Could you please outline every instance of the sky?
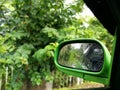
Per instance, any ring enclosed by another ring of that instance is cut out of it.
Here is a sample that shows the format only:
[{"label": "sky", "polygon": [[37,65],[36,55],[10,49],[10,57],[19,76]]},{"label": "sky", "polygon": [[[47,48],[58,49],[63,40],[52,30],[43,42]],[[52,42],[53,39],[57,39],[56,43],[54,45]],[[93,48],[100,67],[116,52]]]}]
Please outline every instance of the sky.
[{"label": "sky", "polygon": [[[84,8],[82,13],[80,15],[87,17],[86,16],[94,17],[94,15],[91,11],[86,5],[85,3],[83,7]],[[65,4],[69,4],[73,2],[75,0],[66,0],[65,3]],[[79,17],[79,16],[78,15],[78,17]]]},{"label": "sky", "polygon": [[86,5],[85,3],[83,7],[84,8],[82,13],[81,14],[85,16],[89,16],[94,17],[94,15],[91,11]]}]

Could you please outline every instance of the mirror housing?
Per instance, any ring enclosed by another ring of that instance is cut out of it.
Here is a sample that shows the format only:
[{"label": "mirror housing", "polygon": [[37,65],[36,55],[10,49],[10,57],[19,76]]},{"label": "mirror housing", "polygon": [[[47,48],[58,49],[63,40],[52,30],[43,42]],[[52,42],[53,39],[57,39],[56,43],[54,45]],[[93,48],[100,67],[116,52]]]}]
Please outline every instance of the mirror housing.
[{"label": "mirror housing", "polygon": [[[60,70],[65,73],[75,76],[85,79],[85,80],[89,80],[105,84],[106,85],[110,84],[109,83],[109,74],[110,68],[109,70],[110,66],[109,68],[110,64],[111,56],[108,50],[104,44],[97,40],[93,39],[78,39],[80,40],[75,40],[65,41],[59,44],[59,45],[56,49],[54,59],[55,64],[59,70]],[[95,71],[83,69],[71,67],[64,65],[63,65],[57,60],[61,57],[59,57],[61,49],[65,46],[69,44],[74,44],[76,43],[95,43],[97,44],[102,48],[103,52],[103,61],[101,69],[97,71]]]}]

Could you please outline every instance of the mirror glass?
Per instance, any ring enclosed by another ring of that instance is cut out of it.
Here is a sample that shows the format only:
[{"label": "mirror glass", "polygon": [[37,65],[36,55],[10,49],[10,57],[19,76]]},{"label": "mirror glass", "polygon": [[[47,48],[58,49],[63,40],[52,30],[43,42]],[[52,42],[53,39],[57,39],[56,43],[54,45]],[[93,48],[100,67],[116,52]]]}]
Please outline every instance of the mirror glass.
[{"label": "mirror glass", "polygon": [[68,67],[80,69],[92,71],[100,71],[102,69],[104,58],[104,52],[102,46],[97,43],[70,43],[72,44],[68,44],[64,46],[63,46],[59,53],[58,59],[58,63],[61,65]]}]

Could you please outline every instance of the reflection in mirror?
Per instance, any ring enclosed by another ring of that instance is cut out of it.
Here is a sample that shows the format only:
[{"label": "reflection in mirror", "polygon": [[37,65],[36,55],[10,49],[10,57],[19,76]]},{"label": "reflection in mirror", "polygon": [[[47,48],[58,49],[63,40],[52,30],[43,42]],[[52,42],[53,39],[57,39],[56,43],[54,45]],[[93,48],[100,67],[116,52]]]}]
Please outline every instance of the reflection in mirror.
[{"label": "reflection in mirror", "polygon": [[58,59],[59,64],[64,66],[74,68],[86,70],[93,71],[99,71],[101,70],[103,65],[104,53],[102,48],[99,44],[95,43],[71,43],[73,44],[68,44],[63,47],[62,48],[60,51]]}]

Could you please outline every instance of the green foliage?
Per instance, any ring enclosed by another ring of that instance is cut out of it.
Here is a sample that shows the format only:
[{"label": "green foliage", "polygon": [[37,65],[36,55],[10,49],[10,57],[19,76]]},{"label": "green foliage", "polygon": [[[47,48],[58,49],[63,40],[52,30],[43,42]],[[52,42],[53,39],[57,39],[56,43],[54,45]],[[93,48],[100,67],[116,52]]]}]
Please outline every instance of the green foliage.
[{"label": "green foliage", "polygon": [[22,64],[26,64],[27,65],[28,64],[28,60],[29,56],[30,55],[32,50],[34,49],[33,45],[27,44],[26,43],[24,44],[19,47],[18,48],[13,55],[14,61],[15,64],[19,66],[20,65],[21,67]]},{"label": "green foliage", "polygon": [[[15,11],[10,15],[14,16],[12,20],[11,18],[12,26],[16,26],[15,27],[11,33],[11,35],[12,39],[17,43],[15,43],[18,48],[16,51],[16,53],[14,55],[17,60],[15,61],[20,64],[19,61],[21,61],[23,65],[24,64],[28,64],[27,67],[26,72],[27,70],[29,77],[27,78],[31,80],[34,85],[38,85],[42,83],[41,81],[44,80],[52,80],[53,76],[51,76],[51,74],[55,67],[53,63],[54,50],[57,45],[55,42],[60,39],[59,38],[58,29],[69,25],[71,24],[73,19],[76,19],[73,17],[72,16],[76,14],[76,11],[79,12],[81,11],[81,8],[76,10],[77,6],[77,5],[81,5],[84,3],[82,2],[76,1],[75,3],[70,6],[66,7],[65,8],[64,1],[52,0],[45,0],[47,1],[41,0],[28,0],[30,1],[24,0],[14,0],[13,4],[12,4],[15,9]],[[21,45],[23,45],[26,43],[31,45],[34,47],[34,51],[33,49],[29,51],[25,49],[21,49]],[[28,52],[31,52],[30,55],[28,55]],[[32,69],[32,67],[35,67],[35,69]],[[40,77],[36,77],[40,75]],[[18,57],[21,56],[20,58]],[[73,11],[74,9],[74,13]],[[24,54],[23,52],[24,50]]]},{"label": "green foliage", "polygon": [[34,58],[39,61],[39,63],[43,61],[50,60],[51,56],[53,59],[54,54],[53,53],[55,52],[53,52],[55,48],[56,48],[58,44],[56,43],[51,43],[44,48],[45,49],[40,49],[34,53],[36,54],[33,55],[33,59]]},{"label": "green foliage", "polygon": [[[59,35],[63,37],[60,37],[59,41],[74,39],[85,38],[90,38],[97,39],[104,43],[108,48],[110,52],[112,52],[113,42],[114,39],[112,35],[111,36],[109,32],[108,34],[108,32],[100,23],[96,18],[89,19],[87,22],[83,19],[85,18],[81,18],[77,20],[76,20],[73,25],[66,28],[61,29],[60,32],[61,35]],[[87,27],[83,24],[86,23],[88,26]],[[83,22],[85,23],[81,23],[81,21]]]},{"label": "green foliage", "polygon": [[[55,68],[53,61],[54,51],[58,44],[59,43],[50,43],[50,44],[45,47],[46,48],[40,49],[33,54],[33,59],[37,61],[38,63],[39,68],[37,67],[35,67],[37,68],[32,71],[36,71],[29,74],[33,74],[32,75],[31,81],[34,81],[34,83],[36,83],[37,85],[38,81],[35,80],[38,80],[40,81],[39,82],[40,85],[43,78],[44,80],[49,81],[53,80],[53,76],[52,76],[51,72],[53,72]],[[41,78],[42,79],[41,80],[37,79],[33,79],[36,78],[34,76],[34,72],[35,74],[37,70],[38,71],[40,71],[36,73],[39,73],[39,74]]]},{"label": "green foliage", "polygon": [[[1,47],[0,48],[1,52],[0,50],[0,75],[1,76],[5,78],[0,78],[1,79],[3,79],[1,80],[5,82],[3,83],[2,84],[2,89],[4,88],[8,90],[20,90],[20,88],[22,85],[22,79],[24,78],[23,73],[24,75],[24,71],[20,71],[23,69],[24,65],[28,65],[28,59],[31,52],[32,49],[33,51],[34,47],[31,45],[26,43],[18,47],[15,47],[15,46],[12,40],[11,41],[12,36],[11,38],[10,34],[6,34],[5,36],[0,36],[0,42],[1,40],[0,45]],[[20,72],[22,73],[19,73]]]},{"label": "green foliage", "polygon": [[41,76],[39,72],[30,73],[32,74],[32,76],[31,80],[33,85],[40,85],[42,83]]},{"label": "green foliage", "polygon": [[[57,46],[59,41],[60,42],[66,40],[82,38],[96,38],[102,41],[109,49],[111,51],[112,46],[113,38],[102,26],[96,19],[92,19],[87,22],[85,20],[85,18],[81,17],[81,19],[76,19],[75,15],[81,12],[83,8],[82,9],[83,5],[84,4],[82,0],[74,0],[74,2],[70,4],[64,4],[65,0],[1,0],[0,3],[0,75],[3,82],[2,85],[2,89],[6,88],[6,90],[20,90],[23,84],[22,82],[26,80],[29,82],[30,80],[33,85],[40,85],[44,80],[49,81],[54,79],[54,83],[57,83],[56,87],[63,86],[65,86],[65,78],[67,78],[68,77],[58,71],[57,72],[53,62],[54,50]],[[86,22],[88,25],[88,27],[84,26]]]}]

